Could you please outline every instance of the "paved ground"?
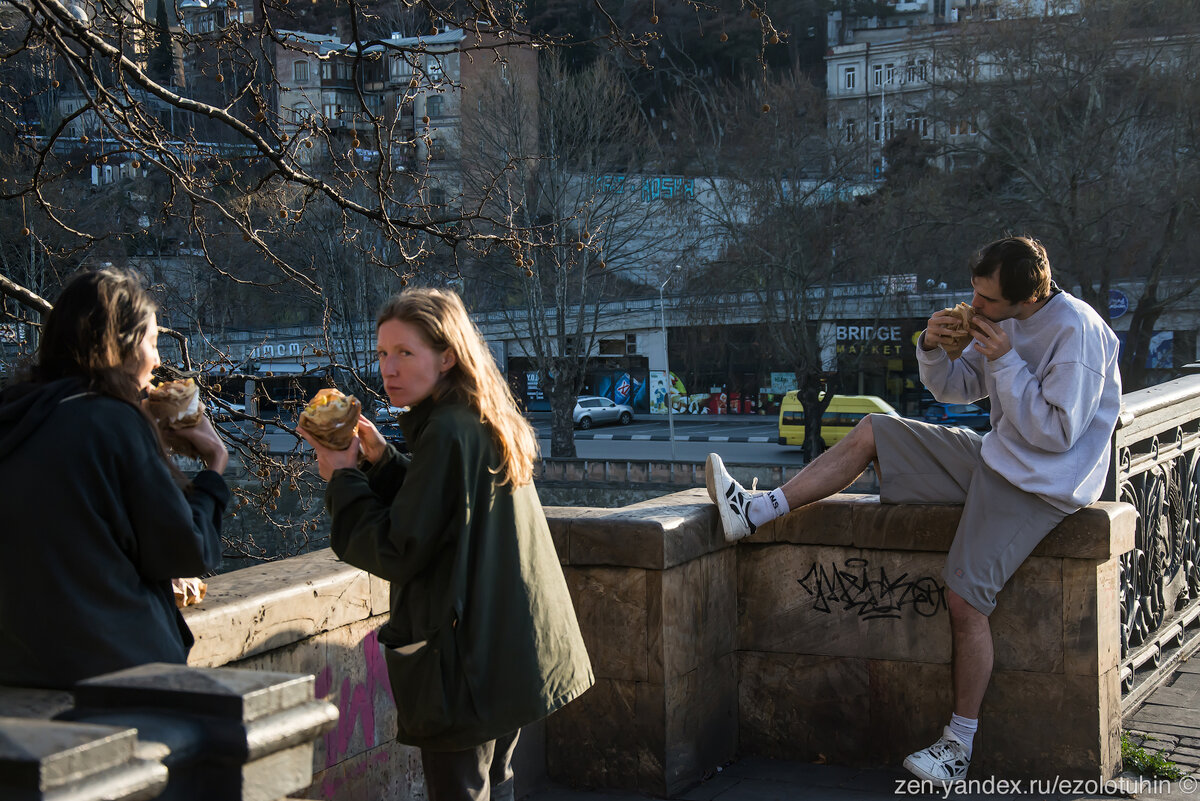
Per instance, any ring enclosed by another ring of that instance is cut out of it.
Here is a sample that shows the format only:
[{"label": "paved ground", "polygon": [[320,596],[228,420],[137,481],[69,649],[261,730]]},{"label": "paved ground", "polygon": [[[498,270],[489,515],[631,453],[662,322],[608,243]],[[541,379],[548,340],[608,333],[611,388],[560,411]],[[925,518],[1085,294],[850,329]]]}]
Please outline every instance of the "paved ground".
[{"label": "paved ground", "polygon": [[[1082,801],[1131,797],[1145,801],[1200,801],[1200,655],[1180,667],[1176,674],[1124,722],[1131,738],[1147,750],[1160,752],[1191,775],[1174,783],[1127,774],[1101,787],[1096,783],[1051,787],[1044,783],[1024,782],[1016,786],[985,777],[972,777],[973,783],[962,792],[945,793],[919,784],[903,769],[857,770],[837,766],[791,763],[749,756],[732,763],[679,797],[684,801],[853,801],[896,801],[905,797],[986,800],[1028,798]],[[643,796],[618,792],[594,792],[551,787],[528,796],[528,801],[631,801]]]}]

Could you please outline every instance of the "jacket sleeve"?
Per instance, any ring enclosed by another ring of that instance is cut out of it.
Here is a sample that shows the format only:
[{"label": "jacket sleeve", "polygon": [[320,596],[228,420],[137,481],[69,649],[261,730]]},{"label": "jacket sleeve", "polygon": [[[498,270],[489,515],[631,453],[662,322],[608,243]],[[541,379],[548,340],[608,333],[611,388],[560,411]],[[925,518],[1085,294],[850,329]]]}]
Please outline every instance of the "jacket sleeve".
[{"label": "jacket sleeve", "polygon": [[140,575],[149,581],[200,575],[216,567],[221,559],[220,527],[222,517],[230,496],[224,480],[214,471],[200,471],[187,495],[179,488],[162,457],[153,432],[134,410],[121,410],[130,418],[122,428],[130,433],[123,439],[124,451],[119,462],[122,475],[122,495],[134,540],[134,551],[131,555]]},{"label": "jacket sleeve", "polygon": [[992,363],[993,376],[996,383],[996,398],[1004,412],[1004,421],[1012,425],[1011,431],[1034,447],[1053,453],[1062,453],[1070,450],[1095,417],[1102,398],[1105,381],[1104,374],[1076,360],[1055,364],[1040,381],[1015,351],[1010,351]]},{"label": "jacket sleeve", "polygon": [[973,342],[967,346],[959,357],[953,360],[939,347],[926,352],[918,342],[916,350],[921,381],[938,401],[953,403],[972,403],[987,396],[985,377],[984,357],[975,349]]},{"label": "jacket sleeve", "polygon": [[394,497],[403,483],[411,460],[409,456],[401,454],[393,445],[387,444],[383,457],[378,461],[368,466],[365,471],[371,491],[383,499],[389,499]]},{"label": "jacket sleeve", "polygon": [[426,569],[440,550],[453,545],[452,534],[456,517],[461,525],[464,507],[461,447],[453,432],[432,419],[413,446],[413,455],[405,478],[390,503],[373,491],[369,477],[358,469],[341,469],[334,472],[326,492],[326,504],[331,514],[331,547],[342,560],[398,585],[406,583]]}]

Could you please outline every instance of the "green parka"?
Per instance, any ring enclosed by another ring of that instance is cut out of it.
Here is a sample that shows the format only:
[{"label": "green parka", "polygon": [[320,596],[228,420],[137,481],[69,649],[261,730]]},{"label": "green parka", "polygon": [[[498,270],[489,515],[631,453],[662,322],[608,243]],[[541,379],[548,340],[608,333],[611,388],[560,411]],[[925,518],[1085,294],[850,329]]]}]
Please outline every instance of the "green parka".
[{"label": "green parka", "polygon": [[492,740],[542,718],[579,696],[595,681],[556,551],[534,486],[499,485],[493,471],[501,462],[489,431],[470,407],[425,399],[398,420],[413,453],[409,459],[390,446],[385,456],[365,470],[335,470],[327,488],[326,503],[332,517],[332,548],[342,560],[391,582],[391,616],[379,631],[398,712],[399,741],[430,750],[462,750]]}]

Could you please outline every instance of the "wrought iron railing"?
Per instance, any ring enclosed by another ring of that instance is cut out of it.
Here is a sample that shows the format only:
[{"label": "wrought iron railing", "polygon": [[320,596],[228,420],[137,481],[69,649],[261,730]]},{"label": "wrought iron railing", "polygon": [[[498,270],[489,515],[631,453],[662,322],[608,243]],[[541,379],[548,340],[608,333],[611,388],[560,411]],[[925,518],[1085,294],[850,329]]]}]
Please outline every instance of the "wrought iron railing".
[{"label": "wrought iron railing", "polygon": [[1200,517],[1200,375],[1193,375],[1124,395],[1121,419],[1113,437],[1113,461],[1104,499],[1128,502],[1139,511],[1134,549],[1121,557],[1120,589],[1123,704],[1128,708],[1138,704],[1157,684],[1159,678],[1200,646],[1200,562],[1198,556]]}]

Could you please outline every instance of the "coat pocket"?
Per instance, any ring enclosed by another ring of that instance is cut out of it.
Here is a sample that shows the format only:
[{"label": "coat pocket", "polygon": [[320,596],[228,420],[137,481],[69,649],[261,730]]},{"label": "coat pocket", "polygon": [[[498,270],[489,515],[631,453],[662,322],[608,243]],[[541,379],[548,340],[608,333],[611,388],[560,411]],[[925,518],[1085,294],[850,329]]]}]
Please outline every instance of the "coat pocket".
[{"label": "coat pocket", "polygon": [[447,626],[431,634],[427,639],[397,647],[384,647],[384,654],[397,711],[399,741],[414,744],[442,736],[464,722],[459,719],[463,713],[457,654],[453,629]]}]

